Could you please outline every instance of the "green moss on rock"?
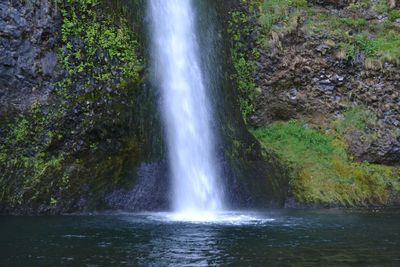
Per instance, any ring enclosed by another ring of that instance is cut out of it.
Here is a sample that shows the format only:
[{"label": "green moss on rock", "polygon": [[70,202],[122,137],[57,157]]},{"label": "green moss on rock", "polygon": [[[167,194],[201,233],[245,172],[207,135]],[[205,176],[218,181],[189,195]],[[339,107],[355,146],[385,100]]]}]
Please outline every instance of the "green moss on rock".
[{"label": "green moss on rock", "polygon": [[[254,78],[256,67],[256,60],[260,55],[256,45],[261,41],[261,36],[254,35],[253,32],[257,32],[257,24],[254,23],[258,15],[258,5],[254,2],[241,1],[240,6],[230,12],[229,28],[228,31],[231,37],[231,54],[234,70],[231,78],[237,83],[239,106],[243,117],[246,123],[250,116],[254,111],[254,101],[257,93]],[[256,40],[253,36],[257,36]]]},{"label": "green moss on rock", "polygon": [[299,201],[305,203],[334,204],[348,206],[356,206],[392,204],[394,200],[399,198],[400,190],[400,180],[399,169],[382,165],[376,165],[365,162],[355,162],[348,156],[344,142],[334,134],[324,134],[316,130],[309,128],[305,124],[294,121],[286,123],[275,123],[270,127],[253,130],[253,134],[261,142],[266,158],[270,152],[278,155],[281,161],[286,163],[287,167],[291,170],[291,193]]},{"label": "green moss on rock", "polygon": [[[113,73],[108,70],[102,71],[96,70],[96,61],[100,60],[101,53],[106,53],[103,63],[118,65],[111,71],[118,72],[122,72],[122,78],[126,80],[132,80],[137,81],[142,64],[137,56],[138,43],[135,35],[131,30],[126,19],[118,13],[104,13],[101,9],[109,8],[104,1],[96,0],[82,0],[78,1],[66,0],[58,0],[63,19],[61,30],[63,46],[59,53],[63,66],[69,73],[69,78],[79,75],[81,73],[91,73],[90,78],[100,81],[105,81],[109,80],[113,77]],[[118,62],[111,62],[118,59]]]},{"label": "green moss on rock", "polygon": [[135,32],[124,17],[123,10],[113,10],[112,14],[106,11],[109,7],[108,1],[88,0],[57,0],[58,9],[62,16],[58,48],[59,62],[58,67],[59,79],[54,85],[54,89],[45,101],[37,101],[27,110],[19,114],[14,114],[2,119],[0,127],[0,202],[3,209],[10,211],[19,209],[46,212],[70,211],[100,207],[102,195],[113,188],[133,183],[132,174],[140,155],[138,138],[132,123],[135,110],[135,99],[140,81],[139,74],[143,64],[138,55],[139,46]]}]

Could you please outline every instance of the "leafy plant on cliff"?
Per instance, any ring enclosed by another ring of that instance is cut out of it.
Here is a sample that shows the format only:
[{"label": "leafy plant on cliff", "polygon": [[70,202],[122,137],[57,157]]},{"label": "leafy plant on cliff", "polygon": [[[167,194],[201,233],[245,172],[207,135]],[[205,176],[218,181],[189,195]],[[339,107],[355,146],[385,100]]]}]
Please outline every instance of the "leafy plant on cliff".
[{"label": "leafy plant on cliff", "polygon": [[68,177],[62,177],[52,181],[48,179],[52,174],[60,171],[64,157],[64,153],[51,153],[49,149],[51,145],[57,142],[60,137],[59,133],[49,130],[48,124],[55,121],[60,118],[57,113],[53,113],[43,114],[38,103],[35,103],[27,113],[18,117],[12,122],[2,128],[5,134],[0,146],[0,170],[2,170],[0,177],[0,200],[6,203],[13,205],[21,204],[25,201],[40,201],[44,202],[48,201],[50,197],[55,197],[51,192],[59,191],[58,188],[68,189]]},{"label": "leafy plant on cliff", "polygon": [[132,32],[128,27],[128,23],[125,18],[110,14],[101,17],[96,10],[101,7],[99,0],[82,0],[78,1],[68,0],[57,0],[63,16],[63,22],[61,28],[62,39],[65,46],[59,53],[64,66],[69,71],[69,76],[73,76],[83,72],[88,72],[92,73],[92,77],[99,81],[109,80],[113,75],[109,72],[103,72],[96,70],[93,62],[96,62],[96,58],[102,53],[106,53],[106,58],[111,61],[118,60],[118,67],[113,71],[122,71],[124,79],[139,80],[138,74],[141,68],[141,63],[137,56],[136,50],[138,45]]},{"label": "leafy plant on cliff", "polygon": [[256,94],[256,85],[254,80],[254,76],[256,69],[255,61],[259,55],[258,50],[249,48],[250,43],[258,40],[251,40],[251,35],[254,30],[251,20],[253,20],[256,13],[255,9],[256,5],[250,4],[249,9],[231,11],[231,19],[230,19],[228,32],[230,33],[232,41],[231,50],[231,55],[233,64],[235,71],[231,78],[237,82],[239,104],[243,119],[247,122],[250,116],[254,111],[254,101]]},{"label": "leafy plant on cliff", "polygon": [[[295,25],[300,14],[292,11],[293,8],[307,7],[307,0],[290,0],[286,1],[272,0],[273,1],[254,0],[250,1],[240,0],[240,7],[231,12],[228,32],[230,33],[232,42],[231,47],[231,53],[232,61],[235,71],[232,78],[237,82],[238,88],[238,97],[241,112],[246,124],[254,110],[254,103],[257,93],[257,88],[255,78],[255,74],[257,70],[256,62],[260,56],[260,51],[265,45],[273,25],[281,20],[289,20],[291,25]],[[293,13],[297,16],[288,16]]]},{"label": "leafy plant on cliff", "polygon": [[355,205],[382,204],[388,203],[394,194],[400,194],[400,179],[398,170],[391,167],[370,164],[366,162],[362,163],[353,162],[346,152],[346,148],[343,142],[331,135],[327,135],[313,129],[308,128],[307,125],[294,121],[286,123],[275,123],[270,127],[253,130],[253,134],[260,141],[265,152],[272,151],[278,155],[281,159],[291,169],[292,177],[291,182],[292,194],[300,201],[308,203],[332,203],[350,206]]},{"label": "leafy plant on cliff", "polygon": [[[11,116],[0,124],[0,203],[9,207],[21,205],[32,206],[40,204],[55,205],[61,204],[60,198],[67,195],[68,201],[72,200],[71,194],[75,194],[91,183],[96,190],[101,191],[107,186],[112,186],[120,182],[127,155],[137,148],[137,143],[134,137],[121,138],[117,129],[121,128],[123,118],[129,120],[132,112],[131,107],[133,102],[132,91],[136,90],[142,63],[139,59],[137,52],[138,45],[136,37],[126,19],[117,11],[110,13],[105,11],[108,1],[96,0],[57,0],[53,2],[62,16],[59,56],[59,68],[65,71],[62,79],[54,85],[54,89],[45,102],[37,102],[18,116]],[[119,139],[124,149],[113,150],[110,135]],[[123,128],[127,131],[130,126],[124,124]],[[133,161],[136,155],[128,155]],[[102,144],[103,150],[99,149],[98,143]]]}]

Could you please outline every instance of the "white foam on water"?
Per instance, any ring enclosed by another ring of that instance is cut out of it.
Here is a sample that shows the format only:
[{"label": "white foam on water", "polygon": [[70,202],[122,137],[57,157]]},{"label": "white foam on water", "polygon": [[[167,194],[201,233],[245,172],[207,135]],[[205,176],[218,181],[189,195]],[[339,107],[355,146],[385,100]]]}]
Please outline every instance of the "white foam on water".
[{"label": "white foam on water", "polygon": [[211,224],[234,225],[254,225],[263,224],[274,221],[275,219],[267,217],[265,214],[252,213],[248,212],[208,212],[184,213],[162,212],[157,212],[155,213],[142,213],[148,220],[153,221],[159,221],[169,223],[173,223],[180,222],[184,223],[205,224]]}]

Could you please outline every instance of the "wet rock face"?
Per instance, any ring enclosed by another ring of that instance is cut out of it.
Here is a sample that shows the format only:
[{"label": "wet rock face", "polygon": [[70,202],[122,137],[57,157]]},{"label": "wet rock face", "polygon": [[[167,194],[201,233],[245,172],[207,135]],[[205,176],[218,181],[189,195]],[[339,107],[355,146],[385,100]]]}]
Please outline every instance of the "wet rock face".
[{"label": "wet rock face", "polygon": [[363,132],[357,131],[352,132],[348,135],[346,137],[347,144],[349,145],[349,149],[352,155],[353,155],[361,161],[376,162],[386,164],[398,165],[400,161],[400,138],[393,137],[393,134],[390,129],[384,128],[379,128],[375,130],[379,133],[379,137],[375,140],[369,141],[367,136]]},{"label": "wet rock face", "polygon": [[[281,169],[278,163],[271,160],[266,161],[261,154],[261,149],[254,137],[249,132],[244,122],[240,111],[238,85],[232,80],[233,64],[229,48],[233,37],[229,31],[229,25],[233,11],[240,7],[243,2],[238,0],[224,1],[207,0],[202,2],[208,6],[200,16],[202,25],[203,37],[208,35],[203,33],[207,31],[212,38],[200,38],[200,47],[207,47],[214,42],[214,52],[202,51],[203,60],[210,63],[209,72],[209,77],[213,77],[208,88],[211,92],[210,100],[215,110],[213,118],[217,132],[216,159],[219,169],[221,182],[224,186],[224,197],[230,208],[234,209],[264,207],[282,207],[287,193],[288,177]],[[209,21],[215,21],[214,29],[210,31]],[[244,42],[248,44],[255,42],[252,36]]]},{"label": "wet rock face", "polygon": [[171,196],[170,195],[170,186],[168,164],[165,162],[161,162],[157,163],[142,163],[137,169],[138,181],[135,187],[131,189],[117,189],[106,195],[105,200],[107,206],[113,209],[132,211],[157,211],[170,209]]},{"label": "wet rock face", "polygon": [[[0,212],[13,213],[54,213],[84,211],[109,208],[104,198],[110,192],[125,188],[131,189],[135,185],[137,165],[142,161],[157,162],[164,156],[160,151],[162,146],[161,133],[154,91],[138,70],[131,68],[138,78],[124,76],[121,69],[128,68],[120,56],[111,57],[109,51],[96,42],[88,44],[80,34],[62,39],[62,26],[65,21],[61,14],[61,8],[68,15],[77,10],[79,5],[65,1],[65,6],[56,6],[52,0],[31,1],[15,0],[0,1]],[[129,0],[126,5],[132,14],[132,21],[124,24],[121,20],[109,22],[113,17],[105,11],[111,10],[123,18],[128,16],[119,7],[125,6],[117,4],[115,9],[101,6],[116,3],[113,1],[98,1],[97,9],[90,8],[91,15],[96,11],[96,22],[111,32],[124,32],[124,41],[136,44],[136,29],[142,18],[138,7],[143,7],[142,2]],[[65,56],[74,55],[80,50],[80,57],[74,57],[67,63],[72,63],[74,71],[79,64],[94,66],[90,71],[81,71],[74,76],[65,67]],[[129,46],[129,51],[136,50],[129,62],[141,58],[138,46]],[[86,27],[86,22],[82,17],[77,23],[81,27]],[[87,52],[89,48],[97,52],[92,56]],[[94,79],[104,74],[112,78]],[[121,42],[109,44],[120,47]],[[31,182],[35,183],[29,187],[23,185]]]},{"label": "wet rock face", "polygon": [[0,45],[0,114],[13,109],[23,110],[31,105],[33,101],[42,101],[47,98],[48,94],[52,89],[51,83],[56,78],[55,68],[57,64],[57,57],[53,50],[59,41],[57,35],[60,23],[60,18],[57,14],[53,1],[46,0],[40,1],[29,1],[25,4],[20,1],[7,0],[0,3],[0,36],[1,40]]},{"label": "wet rock face", "polygon": [[385,63],[381,66],[367,66],[363,64],[361,59],[362,55],[356,55],[356,59],[352,63],[337,57],[337,48],[332,40],[328,40],[324,36],[310,35],[298,29],[280,37],[278,44],[273,44],[267,49],[263,49],[257,64],[256,78],[257,84],[261,91],[256,100],[256,110],[250,121],[254,126],[265,126],[275,121],[295,119],[305,120],[322,129],[329,129],[334,121],[340,119],[348,108],[356,106],[364,107],[376,116],[376,121],[367,127],[366,131],[354,131],[346,133],[346,138],[349,150],[358,160],[394,165],[400,164],[400,91],[400,69],[393,64]]}]

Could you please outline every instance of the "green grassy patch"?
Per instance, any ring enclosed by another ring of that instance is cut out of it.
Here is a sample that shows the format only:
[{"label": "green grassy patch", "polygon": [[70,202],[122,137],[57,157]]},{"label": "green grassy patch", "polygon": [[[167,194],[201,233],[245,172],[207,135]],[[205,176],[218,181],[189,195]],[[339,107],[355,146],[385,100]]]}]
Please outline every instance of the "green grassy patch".
[{"label": "green grassy patch", "polygon": [[344,58],[351,61],[356,53],[363,53],[367,60],[378,60],[382,62],[390,62],[396,64],[400,64],[400,32],[397,28],[393,26],[393,22],[400,16],[399,10],[389,10],[385,1],[381,1],[371,6],[364,6],[360,3],[353,9],[369,9],[388,17],[389,19],[383,22],[376,20],[367,21],[364,17],[339,17],[335,15],[327,13],[315,13],[315,15],[307,19],[305,29],[311,34],[322,34],[334,40],[339,44],[338,48],[342,51]]},{"label": "green grassy patch", "polygon": [[[378,1],[374,3],[367,1],[358,1],[350,5],[347,9],[352,12],[341,14],[343,15],[332,14],[327,11],[321,11],[307,5],[307,1],[299,0],[265,0],[260,6],[259,22],[267,39],[271,32],[289,32],[297,26],[299,21],[304,21],[304,26],[301,28],[310,35],[321,35],[333,40],[338,44],[339,55],[343,55],[343,58],[349,61],[354,60],[356,53],[364,53],[368,60],[374,59],[383,62],[400,63],[400,32],[398,28],[393,26],[393,22],[400,17],[400,11],[396,9],[391,10],[385,0]],[[361,10],[369,10],[388,18],[386,21],[372,20],[367,21],[362,15]]]},{"label": "green grassy patch", "polygon": [[344,111],[344,115],[342,119],[338,120],[335,124],[335,128],[338,133],[342,135],[349,131],[356,130],[364,130],[368,126],[376,124],[377,118],[375,114],[367,109],[363,107],[359,106],[355,106],[347,109]]},{"label": "green grassy patch", "polygon": [[289,20],[291,15],[293,11],[299,8],[303,8],[307,7],[307,0],[288,0],[284,1],[280,0],[265,0],[262,5],[260,20],[261,25],[263,26],[265,30],[269,31],[276,23]]},{"label": "green grassy patch", "polygon": [[299,122],[291,121],[287,123],[275,123],[271,127],[257,129],[252,131],[254,135],[261,143],[266,156],[270,150],[278,155],[282,161],[291,169],[291,183],[292,193],[298,201],[309,203],[332,203],[350,206],[357,205],[384,204],[389,202],[393,193],[400,194],[400,179],[398,171],[394,168],[386,166],[370,164],[366,162],[361,163],[355,162],[347,155],[345,144],[339,139],[332,135],[326,135]]}]

